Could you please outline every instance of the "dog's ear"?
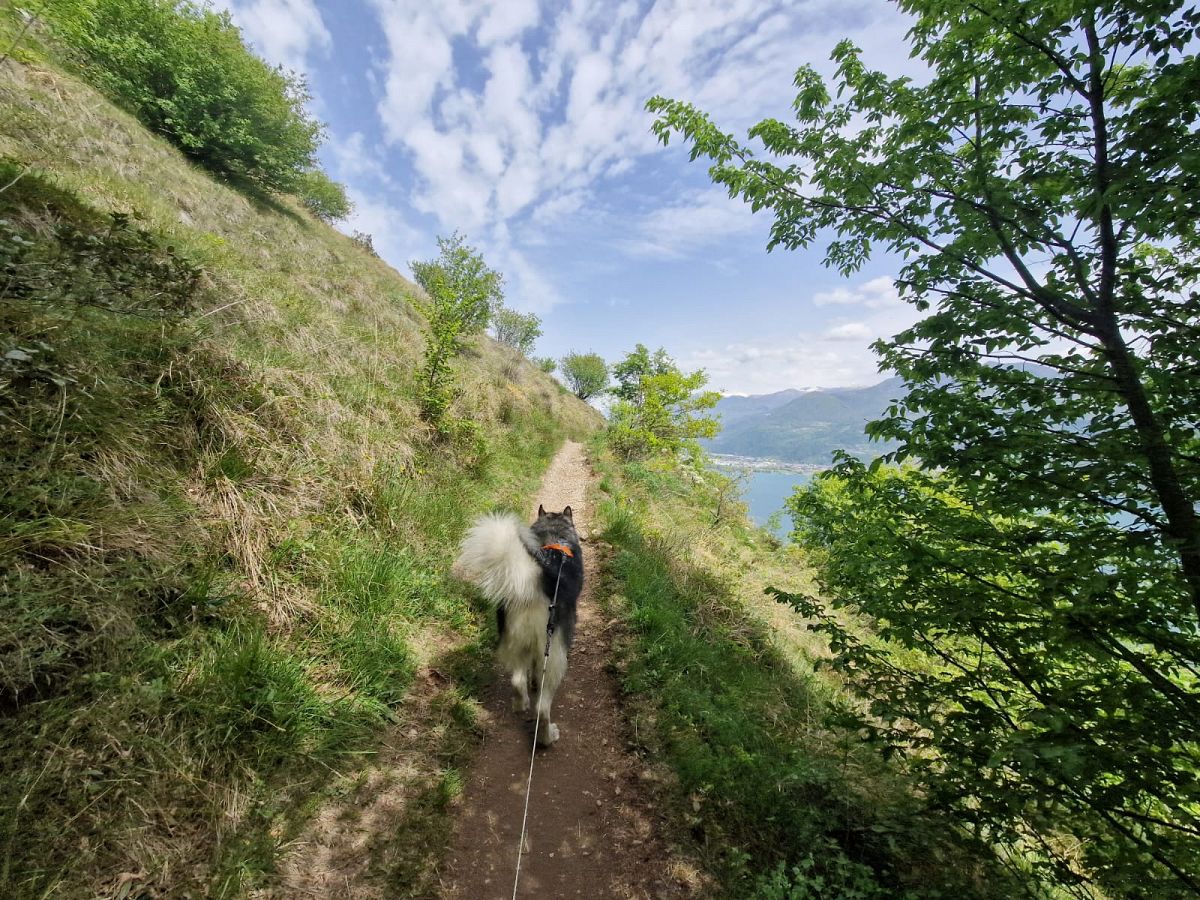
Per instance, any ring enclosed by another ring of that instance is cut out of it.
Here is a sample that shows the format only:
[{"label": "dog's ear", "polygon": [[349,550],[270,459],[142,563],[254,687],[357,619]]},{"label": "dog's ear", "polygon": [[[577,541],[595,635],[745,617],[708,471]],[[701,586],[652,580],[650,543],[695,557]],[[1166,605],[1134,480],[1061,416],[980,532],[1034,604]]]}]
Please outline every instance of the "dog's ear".
[{"label": "dog's ear", "polygon": [[538,510],[537,514],[539,518],[545,516],[545,511],[543,505],[539,504]]},{"label": "dog's ear", "polygon": [[563,511],[562,515],[568,519],[573,520],[573,515],[571,506],[566,506]]}]

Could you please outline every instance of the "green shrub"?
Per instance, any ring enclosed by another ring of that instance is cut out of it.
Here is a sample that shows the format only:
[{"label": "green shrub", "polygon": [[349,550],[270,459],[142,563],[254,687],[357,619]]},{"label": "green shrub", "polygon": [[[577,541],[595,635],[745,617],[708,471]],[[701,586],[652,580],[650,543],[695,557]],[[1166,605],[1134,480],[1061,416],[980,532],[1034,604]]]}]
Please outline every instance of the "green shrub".
[{"label": "green shrub", "polygon": [[109,312],[151,317],[183,315],[194,307],[201,271],[161,238],[133,224],[131,216],[113,212],[106,221],[97,220],[84,228],[67,221],[54,222],[38,237],[6,220],[0,218],[0,270],[5,276],[3,299],[69,307],[88,307]]},{"label": "green shrub", "polygon": [[361,249],[376,257],[380,256],[374,246],[372,234],[356,230],[350,236],[351,241]]},{"label": "green shrub", "polygon": [[320,169],[313,169],[302,174],[299,179],[296,192],[308,210],[324,222],[332,222],[344,219],[350,215],[353,210],[353,205],[347,197],[345,187],[332,179]]},{"label": "green shrub", "polygon": [[641,458],[663,453],[676,456],[688,451],[694,454],[699,452],[698,438],[713,438],[720,429],[719,421],[701,414],[716,405],[720,397],[717,392],[701,390],[708,381],[704,370],[684,373],[661,347],[651,354],[644,345],[639,344],[622,361],[614,365],[612,371],[618,383],[612,392],[617,399],[610,412],[610,445],[625,459]]},{"label": "green shrub", "polygon": [[323,128],[303,108],[309,97],[303,77],[270,66],[249,51],[227,13],[175,0],[49,0],[44,11],[55,35],[74,51],[88,78],[207,169],[223,177],[249,182],[267,190],[295,190],[304,174],[312,169]]},{"label": "green shrub", "polygon": [[595,353],[580,354],[572,351],[561,359],[560,365],[563,376],[573,393],[581,399],[585,400],[603,394],[607,388],[609,380],[609,369],[603,358]]},{"label": "green shrub", "polygon": [[754,894],[754,900],[850,900],[876,900],[888,896],[899,898],[915,896],[909,891],[886,893],[875,879],[870,868],[850,860],[836,843],[827,839],[817,841],[818,847],[807,852],[801,860],[789,869],[782,863],[769,875],[760,880]]},{"label": "green shrub", "polygon": [[533,313],[524,314],[504,307],[495,310],[492,317],[492,325],[496,341],[518,350],[527,357],[532,351],[537,338],[542,335],[541,319]]}]

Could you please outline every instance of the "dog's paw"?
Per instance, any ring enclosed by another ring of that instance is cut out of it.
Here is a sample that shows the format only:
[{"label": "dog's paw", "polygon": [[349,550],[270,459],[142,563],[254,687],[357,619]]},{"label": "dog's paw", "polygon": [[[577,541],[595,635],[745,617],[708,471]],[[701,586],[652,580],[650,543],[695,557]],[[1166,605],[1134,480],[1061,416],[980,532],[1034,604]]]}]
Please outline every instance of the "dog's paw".
[{"label": "dog's paw", "polygon": [[528,696],[514,696],[512,699],[512,711],[516,713],[527,713],[530,709],[530,700]]},{"label": "dog's paw", "polygon": [[539,746],[546,747],[550,746],[559,740],[560,734],[559,727],[555,724],[551,723],[540,727],[538,735],[538,742]]}]

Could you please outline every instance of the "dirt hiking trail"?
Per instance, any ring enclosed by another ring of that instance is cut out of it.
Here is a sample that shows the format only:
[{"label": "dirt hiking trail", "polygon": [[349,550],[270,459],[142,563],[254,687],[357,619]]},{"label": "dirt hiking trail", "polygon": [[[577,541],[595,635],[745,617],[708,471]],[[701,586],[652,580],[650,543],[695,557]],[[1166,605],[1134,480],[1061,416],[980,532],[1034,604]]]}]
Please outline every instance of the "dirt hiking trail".
[{"label": "dirt hiking trail", "polygon": [[[555,512],[570,504],[585,556],[585,586],[579,600],[578,626],[566,676],[555,699],[553,718],[562,736],[551,748],[537,750],[518,897],[559,898],[651,898],[687,896],[692,874],[686,864],[673,858],[665,839],[662,818],[655,810],[650,773],[627,748],[615,677],[609,666],[612,624],[606,621],[597,604],[598,553],[591,536],[592,518],[587,495],[593,476],[580,443],[567,442],[552,461],[537,497],[530,502],[530,520],[540,503]],[[462,796],[453,842],[441,869],[441,895],[448,900],[488,900],[511,898],[534,724],[510,709],[510,688],[498,669],[486,700],[482,743]]]}]

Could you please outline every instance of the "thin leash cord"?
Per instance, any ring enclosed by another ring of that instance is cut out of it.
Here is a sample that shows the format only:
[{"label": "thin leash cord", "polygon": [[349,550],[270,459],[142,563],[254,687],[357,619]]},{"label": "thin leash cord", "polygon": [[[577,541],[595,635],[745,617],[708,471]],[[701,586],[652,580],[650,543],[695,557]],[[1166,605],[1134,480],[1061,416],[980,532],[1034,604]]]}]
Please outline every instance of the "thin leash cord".
[{"label": "thin leash cord", "polygon": [[[519,883],[521,861],[524,847],[534,762],[536,757],[537,740],[540,723],[540,712],[542,693],[549,664],[550,644],[552,638],[551,626],[548,622],[546,648],[544,656],[543,671],[538,692],[538,703],[531,756],[525,797],[523,814],[512,898],[516,900]],[[548,615],[552,616],[557,602],[557,596],[566,555],[560,553],[560,564],[554,594]]]}]

